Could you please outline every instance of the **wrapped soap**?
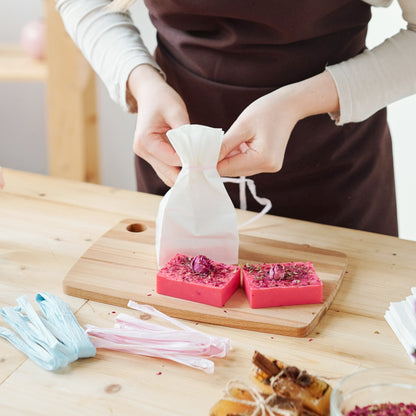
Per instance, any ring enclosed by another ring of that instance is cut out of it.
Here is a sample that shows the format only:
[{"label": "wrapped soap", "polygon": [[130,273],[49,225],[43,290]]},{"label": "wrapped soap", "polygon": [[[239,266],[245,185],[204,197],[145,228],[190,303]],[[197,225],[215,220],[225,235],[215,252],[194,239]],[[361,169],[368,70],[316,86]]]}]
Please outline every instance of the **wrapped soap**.
[{"label": "wrapped soap", "polygon": [[163,267],[177,252],[190,257],[203,255],[219,263],[234,264],[238,263],[238,248],[239,244],[236,211],[216,168],[223,135],[223,130],[200,125],[185,125],[167,132],[167,136],[182,162],[182,168],[173,187],[163,197],[159,207],[156,223],[156,254],[159,268]]}]

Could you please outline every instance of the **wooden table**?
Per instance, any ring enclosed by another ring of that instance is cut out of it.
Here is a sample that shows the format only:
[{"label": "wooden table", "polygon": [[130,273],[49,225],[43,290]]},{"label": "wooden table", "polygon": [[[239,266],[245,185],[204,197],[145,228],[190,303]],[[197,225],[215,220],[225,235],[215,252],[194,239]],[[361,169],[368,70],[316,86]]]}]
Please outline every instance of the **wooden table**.
[{"label": "wooden table", "polygon": [[[208,333],[231,338],[233,347],[227,359],[215,359],[215,373],[211,375],[168,361],[108,351],[99,350],[95,358],[79,360],[61,371],[49,372],[39,367],[4,340],[0,339],[0,413],[7,416],[20,415],[206,415],[210,407],[219,399],[228,380],[237,379],[248,383],[254,349],[333,380],[333,385],[341,377],[361,368],[391,365],[413,368],[411,361],[384,319],[384,313],[390,302],[404,300],[416,282],[416,243],[395,238],[277,217],[267,216],[245,229],[243,233],[341,251],[348,255],[349,263],[344,282],[330,309],[309,338],[295,338],[202,324],[197,327]],[[0,306],[14,306],[17,297],[26,294],[33,305],[35,294],[41,291],[53,292],[69,303],[81,325],[89,324],[113,327],[115,313],[124,312],[134,315],[134,311],[68,296],[63,293],[62,281],[73,264],[98,237],[122,219],[139,216],[145,220],[154,220],[158,207],[159,197],[95,185],[4,169],[6,187],[0,194]],[[238,212],[240,222],[247,219],[251,213]]]}]

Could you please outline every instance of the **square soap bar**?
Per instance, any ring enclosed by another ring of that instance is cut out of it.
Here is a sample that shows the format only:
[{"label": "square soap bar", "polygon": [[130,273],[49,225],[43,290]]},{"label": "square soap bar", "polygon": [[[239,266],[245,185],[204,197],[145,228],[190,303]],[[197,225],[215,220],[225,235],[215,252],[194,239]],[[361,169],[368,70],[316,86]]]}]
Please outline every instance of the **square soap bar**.
[{"label": "square soap bar", "polygon": [[156,292],[160,294],[197,302],[214,306],[222,307],[233,294],[240,285],[241,275],[241,270],[239,266],[218,263],[202,255],[193,257],[186,256],[181,254],[177,254],[157,272],[156,283]]},{"label": "square soap bar", "polygon": [[268,263],[258,264],[247,264],[243,266],[243,285],[251,308],[258,308],[293,305],[322,303],[322,282],[318,276],[311,262],[290,262],[273,264]]}]

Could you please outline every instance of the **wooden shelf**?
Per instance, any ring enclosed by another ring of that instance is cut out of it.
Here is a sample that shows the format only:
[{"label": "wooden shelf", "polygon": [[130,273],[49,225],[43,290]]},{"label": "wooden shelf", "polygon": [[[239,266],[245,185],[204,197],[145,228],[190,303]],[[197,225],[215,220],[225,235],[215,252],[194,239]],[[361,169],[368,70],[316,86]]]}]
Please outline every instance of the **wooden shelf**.
[{"label": "wooden shelf", "polygon": [[7,44],[0,44],[0,82],[44,82],[46,87],[46,112],[48,136],[47,144],[48,148],[48,171],[50,175],[64,178],[100,183],[96,96],[95,73],[68,35],[56,7],[55,0],[44,0],[44,20],[46,24],[46,59],[42,61],[31,58],[26,54],[19,45]]},{"label": "wooden shelf", "polygon": [[0,45],[0,81],[47,81],[48,71],[47,66],[45,61],[35,59],[28,57],[26,53],[17,45]]}]

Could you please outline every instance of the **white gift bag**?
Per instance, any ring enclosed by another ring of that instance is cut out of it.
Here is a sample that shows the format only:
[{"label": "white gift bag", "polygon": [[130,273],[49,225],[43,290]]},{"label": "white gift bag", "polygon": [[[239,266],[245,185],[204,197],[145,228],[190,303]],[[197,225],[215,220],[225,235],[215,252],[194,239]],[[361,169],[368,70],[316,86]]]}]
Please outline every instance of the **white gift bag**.
[{"label": "white gift bag", "polygon": [[182,162],[182,168],[174,185],[165,195],[160,204],[156,224],[156,247],[157,259],[159,268],[163,267],[175,254],[179,253],[190,256],[204,255],[215,261],[230,264],[238,264],[238,249],[239,243],[236,212],[231,200],[216,169],[223,135],[223,130],[199,125],[185,125],[167,132],[167,136]]}]

